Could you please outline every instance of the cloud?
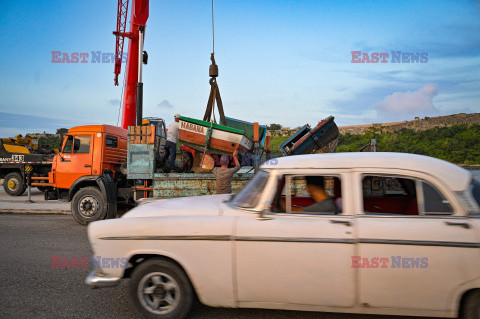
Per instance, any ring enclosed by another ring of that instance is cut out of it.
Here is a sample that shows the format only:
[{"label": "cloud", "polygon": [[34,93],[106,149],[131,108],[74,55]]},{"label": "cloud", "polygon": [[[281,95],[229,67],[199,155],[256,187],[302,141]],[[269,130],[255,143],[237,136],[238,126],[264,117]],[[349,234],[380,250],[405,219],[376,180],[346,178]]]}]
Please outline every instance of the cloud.
[{"label": "cloud", "polygon": [[110,105],[118,106],[120,104],[120,100],[116,98],[114,99],[112,99],[108,101]]},{"label": "cloud", "polygon": [[160,108],[165,108],[169,109],[173,108],[173,106],[168,100],[164,100],[158,104],[156,105]]},{"label": "cloud", "polygon": [[399,116],[408,116],[408,118],[412,118],[416,116],[435,115],[440,113],[433,103],[433,99],[436,95],[438,90],[436,84],[426,84],[417,91],[397,92],[387,96],[381,101],[373,106],[380,116],[387,118],[399,118]]}]

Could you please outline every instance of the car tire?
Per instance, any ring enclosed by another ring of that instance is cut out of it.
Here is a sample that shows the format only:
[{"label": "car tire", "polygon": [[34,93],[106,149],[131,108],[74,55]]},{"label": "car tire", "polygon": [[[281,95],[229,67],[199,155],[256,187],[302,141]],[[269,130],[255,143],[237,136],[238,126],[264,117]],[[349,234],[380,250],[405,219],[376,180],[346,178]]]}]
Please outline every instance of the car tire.
[{"label": "car tire", "polygon": [[71,203],[71,211],[74,218],[79,224],[86,225],[91,222],[100,220],[105,219],[107,212],[105,201],[103,195],[100,190],[96,187],[86,187],[81,189],[75,194]]},{"label": "car tire", "polygon": [[476,290],[476,291],[471,292],[466,298],[462,308],[462,318],[465,319],[476,319],[480,318],[480,290]]},{"label": "car tire", "polygon": [[8,174],[7,174],[4,179],[3,186],[6,193],[11,196],[19,196],[23,194],[25,192],[26,188],[26,184],[21,174],[17,172],[12,172]]},{"label": "car tire", "polygon": [[178,266],[172,262],[162,259],[154,258],[146,261],[136,267],[131,278],[129,288],[129,296],[138,313],[144,318],[155,319],[162,319],[185,318],[191,309],[194,299],[194,295],[193,288],[185,272]]}]

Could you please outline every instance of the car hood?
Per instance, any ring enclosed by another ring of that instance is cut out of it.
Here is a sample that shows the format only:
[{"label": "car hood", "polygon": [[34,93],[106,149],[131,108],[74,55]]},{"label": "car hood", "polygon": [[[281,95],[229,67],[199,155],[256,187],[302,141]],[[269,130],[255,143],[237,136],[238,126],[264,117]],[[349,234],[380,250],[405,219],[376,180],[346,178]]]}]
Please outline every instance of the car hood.
[{"label": "car hood", "polygon": [[137,206],[121,217],[124,218],[153,217],[162,216],[206,215],[221,215],[222,211],[221,204],[230,198],[231,194],[224,194],[220,195],[213,195],[167,199],[156,200]]}]

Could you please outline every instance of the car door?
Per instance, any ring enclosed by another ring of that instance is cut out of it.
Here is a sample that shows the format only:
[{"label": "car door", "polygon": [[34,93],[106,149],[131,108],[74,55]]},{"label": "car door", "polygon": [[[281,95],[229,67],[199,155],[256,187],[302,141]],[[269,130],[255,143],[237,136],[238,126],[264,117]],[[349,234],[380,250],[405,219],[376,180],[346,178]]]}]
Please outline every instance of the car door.
[{"label": "car door", "polygon": [[461,205],[454,194],[434,177],[423,173],[397,170],[378,170],[358,171],[354,174],[357,197],[356,209],[359,213],[356,218],[358,250],[354,266],[358,269],[359,279],[359,302],[363,307],[412,309],[416,311],[445,311],[454,291],[463,284],[478,277],[480,258],[478,242],[471,221],[467,219]]},{"label": "car door", "polygon": [[[354,252],[353,230],[354,225],[349,198],[348,184],[349,178],[348,170],[339,171],[309,170],[300,174],[320,174],[334,175],[342,180],[343,214],[329,214],[279,213],[267,212],[263,218],[257,218],[257,214],[239,211],[235,234],[235,247],[237,290],[237,298],[241,306],[252,306],[264,303],[350,307],[354,305],[355,289],[354,271],[351,267],[350,259]],[[267,191],[275,192],[282,175],[293,176],[301,173],[285,171],[275,177],[274,186]],[[271,208],[272,197],[265,206]]]}]

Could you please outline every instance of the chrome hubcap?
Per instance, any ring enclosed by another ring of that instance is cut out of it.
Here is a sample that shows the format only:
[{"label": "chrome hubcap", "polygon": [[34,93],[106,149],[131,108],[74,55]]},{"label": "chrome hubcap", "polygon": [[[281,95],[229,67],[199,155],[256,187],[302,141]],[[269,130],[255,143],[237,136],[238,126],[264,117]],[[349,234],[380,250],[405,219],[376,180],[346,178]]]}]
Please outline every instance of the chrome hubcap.
[{"label": "chrome hubcap", "polygon": [[137,293],[139,299],[143,307],[149,311],[156,314],[165,314],[174,310],[177,306],[180,299],[180,289],[178,284],[170,275],[160,272],[156,272],[154,273],[149,273],[142,278],[138,286]]},{"label": "chrome hubcap", "polygon": [[98,211],[98,209],[99,205],[97,200],[92,196],[84,196],[80,201],[78,205],[78,209],[81,214],[85,217],[91,217],[95,215]]}]

